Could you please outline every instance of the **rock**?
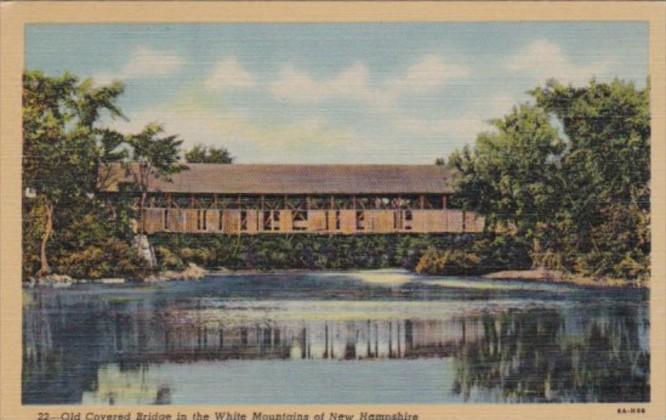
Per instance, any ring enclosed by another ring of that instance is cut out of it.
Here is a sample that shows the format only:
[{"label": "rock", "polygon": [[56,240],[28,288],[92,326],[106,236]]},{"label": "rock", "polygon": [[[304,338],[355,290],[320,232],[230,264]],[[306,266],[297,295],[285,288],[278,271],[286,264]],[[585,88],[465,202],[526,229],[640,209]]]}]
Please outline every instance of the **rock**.
[{"label": "rock", "polygon": [[44,276],[37,279],[37,284],[42,285],[49,285],[53,287],[69,287],[75,281],[71,277],[67,275],[53,274],[48,275]]},{"label": "rock", "polygon": [[152,268],[157,266],[157,262],[155,252],[148,239],[147,235],[138,235],[134,237],[134,245],[137,249],[139,254],[149,265]]},{"label": "rock", "polygon": [[181,272],[181,278],[188,280],[196,280],[200,279],[204,277],[208,274],[207,270],[193,263],[189,263],[187,268]]},{"label": "rock", "polygon": [[121,284],[126,282],[126,279],[122,278],[102,278],[96,281],[96,282],[104,284]]},{"label": "rock", "polygon": [[181,280],[198,280],[208,275],[208,271],[205,269],[193,263],[189,263],[187,268],[180,272],[174,271],[165,271],[161,272],[156,275],[152,275],[144,279],[144,281],[150,283],[162,281]]}]

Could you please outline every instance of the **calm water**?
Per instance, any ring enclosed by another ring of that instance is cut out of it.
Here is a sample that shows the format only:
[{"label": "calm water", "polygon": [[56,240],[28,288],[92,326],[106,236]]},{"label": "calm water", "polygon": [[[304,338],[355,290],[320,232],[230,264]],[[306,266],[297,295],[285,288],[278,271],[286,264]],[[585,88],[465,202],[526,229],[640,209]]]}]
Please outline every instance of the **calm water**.
[{"label": "calm water", "polygon": [[649,328],[647,292],[635,291],[601,291],[562,286],[456,278],[419,277],[402,271],[362,271],[232,275],[214,276],[198,282],[173,282],[155,285],[81,285],[66,289],[37,289],[24,291],[24,328],[23,402],[27,404],[234,404],[269,403],[403,403],[649,401]]}]

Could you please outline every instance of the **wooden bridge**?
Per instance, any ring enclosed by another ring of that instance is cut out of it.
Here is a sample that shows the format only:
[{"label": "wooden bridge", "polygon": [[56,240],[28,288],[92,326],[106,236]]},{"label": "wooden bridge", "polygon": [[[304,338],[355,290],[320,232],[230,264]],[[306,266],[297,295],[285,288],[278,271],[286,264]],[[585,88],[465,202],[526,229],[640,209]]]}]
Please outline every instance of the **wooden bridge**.
[{"label": "wooden bridge", "polygon": [[[448,198],[453,192],[450,183],[451,174],[447,169],[434,165],[250,165],[188,164],[189,169],[171,176],[171,182],[156,179],[150,180],[148,193],[145,200],[142,220],[144,233],[161,232],[247,234],[321,233],[326,234],[481,232],[485,221],[474,213],[448,208]],[[121,190],[123,182],[131,182],[131,168],[124,172],[119,167],[106,191],[112,193]]]}]

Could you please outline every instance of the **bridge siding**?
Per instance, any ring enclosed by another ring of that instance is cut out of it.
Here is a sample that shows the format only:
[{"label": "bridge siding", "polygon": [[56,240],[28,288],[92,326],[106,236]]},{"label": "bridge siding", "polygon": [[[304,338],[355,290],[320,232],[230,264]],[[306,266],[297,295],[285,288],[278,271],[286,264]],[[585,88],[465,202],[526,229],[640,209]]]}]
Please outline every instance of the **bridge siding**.
[{"label": "bridge siding", "polygon": [[[210,209],[146,208],[144,212],[144,225],[146,233],[166,232],[212,234],[216,233],[235,234],[251,234],[271,233],[275,234],[294,233],[360,234],[373,233],[446,233],[479,232],[483,231],[484,220],[472,212],[450,209],[436,210],[399,210],[395,209],[371,210],[363,210],[365,217],[364,229],[357,231],[356,210],[337,210],[340,214],[340,229],[336,230],[336,210],[308,210],[307,230],[294,230],[292,224],[293,210],[280,210],[279,230],[264,230],[263,215],[259,210],[246,209],[247,229],[241,232],[241,209]],[[411,229],[405,217],[407,211],[412,213]],[[203,218],[205,214],[199,212],[205,212],[206,230],[202,228],[203,223],[198,223],[198,218]],[[165,210],[167,212],[168,230],[164,227]],[[218,228],[222,216],[222,231]]]}]

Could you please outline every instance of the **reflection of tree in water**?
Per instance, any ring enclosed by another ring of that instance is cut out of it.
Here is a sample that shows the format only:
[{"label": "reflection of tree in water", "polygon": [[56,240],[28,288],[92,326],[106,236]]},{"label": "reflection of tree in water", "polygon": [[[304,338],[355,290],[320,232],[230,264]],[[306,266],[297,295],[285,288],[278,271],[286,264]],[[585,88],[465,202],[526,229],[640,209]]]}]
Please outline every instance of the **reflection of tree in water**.
[{"label": "reflection of tree in water", "polygon": [[[80,402],[82,389],[90,389],[95,387],[99,361],[107,359],[107,354],[113,351],[108,332],[98,323],[100,310],[103,305],[92,301],[78,301],[50,295],[46,292],[33,294],[30,304],[24,305],[23,316],[24,329],[23,340],[24,347],[22,376],[23,390],[23,403],[73,403]],[[63,311],[64,306],[69,310]]]},{"label": "reflection of tree in water", "polygon": [[[224,361],[229,359],[272,360],[332,359],[337,360],[447,358],[455,360],[457,374],[452,391],[466,400],[475,400],[475,392],[499,393],[499,400],[520,401],[643,401],[649,397],[649,351],[639,343],[644,315],[634,307],[618,304],[609,311],[607,305],[592,305],[570,315],[555,309],[516,310],[446,319],[306,320],[274,321],[269,310],[262,317],[246,318],[244,314],[261,312],[243,307],[232,309],[203,303],[199,300],[179,300],[184,306],[162,298],[129,298],[41,291],[33,294],[24,307],[24,344],[23,403],[80,403],[84,392],[92,392],[114,402],[123,378],[143,380],[142,373],[159,363],[192,363],[202,360]],[[168,384],[144,384],[145,402],[167,403],[173,398]],[[229,313],[235,311],[235,322],[229,322]],[[126,389],[122,392],[140,392],[135,389]]]},{"label": "reflection of tree in water", "polygon": [[466,401],[473,399],[473,393],[497,390],[504,401],[578,401],[649,401],[649,352],[640,348],[638,317],[636,309],[626,306],[616,307],[610,316],[583,321],[583,330],[581,334],[571,335],[560,312],[549,310],[509,311],[497,317],[483,316],[475,320],[460,320],[464,323],[480,323],[483,333],[481,339],[461,343],[455,356],[457,370],[452,392],[463,396]]},{"label": "reflection of tree in water", "polygon": [[[62,293],[46,289],[29,295],[23,308],[23,342],[22,399],[24,404],[38,403],[47,404],[80,403],[83,390],[98,390],[98,373],[100,366],[117,361],[119,356],[126,352],[137,352],[149,346],[152,335],[161,330],[158,324],[159,320],[152,316],[155,309],[153,302],[137,300],[130,302],[124,299],[102,299],[91,296]],[[140,363],[129,362],[120,364],[121,370],[134,370],[146,367]],[[113,401],[113,396],[109,396],[109,401]]]}]

